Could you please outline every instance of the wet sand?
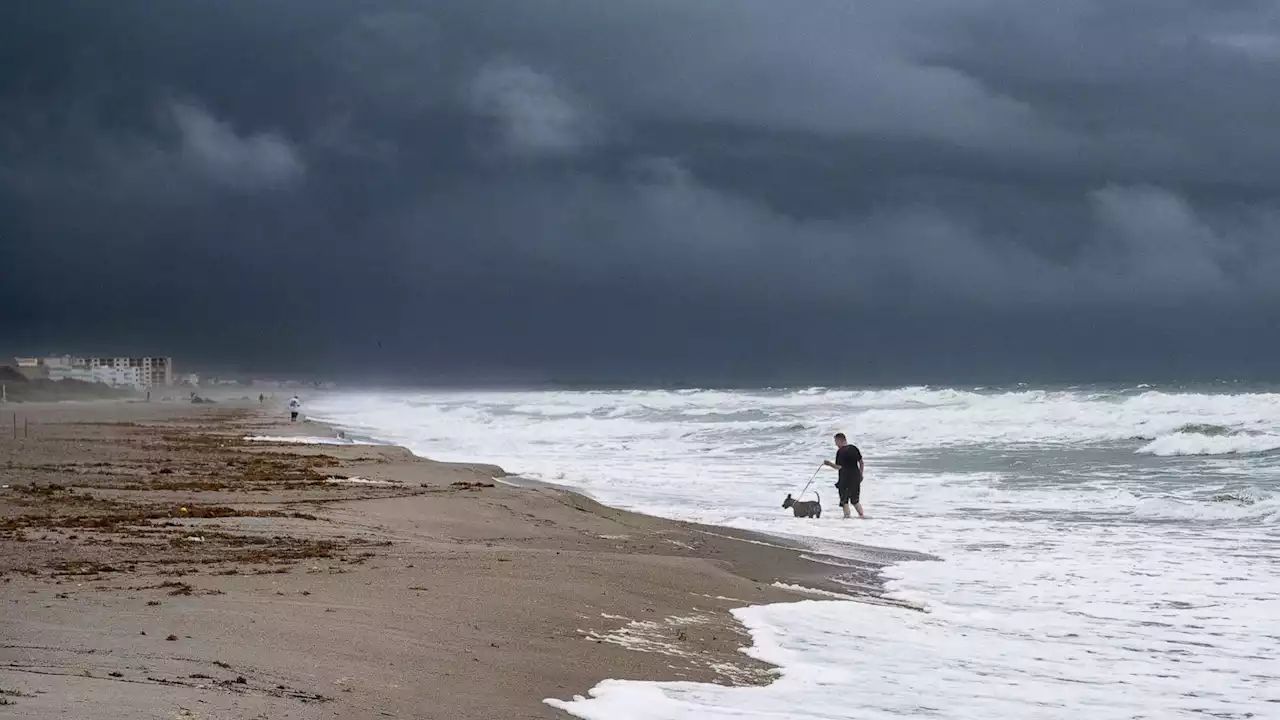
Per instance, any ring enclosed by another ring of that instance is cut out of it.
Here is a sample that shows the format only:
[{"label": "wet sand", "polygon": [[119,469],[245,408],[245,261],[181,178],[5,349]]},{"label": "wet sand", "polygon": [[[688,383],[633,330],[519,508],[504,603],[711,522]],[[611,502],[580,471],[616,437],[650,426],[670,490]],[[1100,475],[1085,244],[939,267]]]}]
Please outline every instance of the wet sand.
[{"label": "wet sand", "polygon": [[[743,605],[804,599],[807,595],[772,586],[778,582],[849,593],[829,576],[836,570],[875,601],[877,568],[894,558],[867,550],[863,560],[838,567],[802,559],[796,549],[774,538],[653,518],[604,507],[581,495],[512,478],[493,465],[433,463],[391,446],[247,443],[245,435],[334,435],[331,429],[312,423],[290,424],[252,404],[101,403],[0,406],[0,501],[0,713],[19,718],[564,718],[542,700],[584,694],[603,678],[707,681],[728,684],[766,684],[773,670],[740,652],[751,640],[727,611]],[[14,441],[9,422],[19,412],[19,438]]]}]

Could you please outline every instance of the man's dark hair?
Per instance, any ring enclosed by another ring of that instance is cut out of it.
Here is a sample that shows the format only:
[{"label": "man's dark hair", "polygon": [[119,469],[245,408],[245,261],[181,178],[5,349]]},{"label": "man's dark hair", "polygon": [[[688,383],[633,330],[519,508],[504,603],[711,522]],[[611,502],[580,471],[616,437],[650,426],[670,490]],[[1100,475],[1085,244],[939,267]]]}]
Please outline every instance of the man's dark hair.
[{"label": "man's dark hair", "polygon": [[839,440],[845,440],[847,439],[844,433],[840,432],[842,433],[837,433],[834,435],[834,439]]}]

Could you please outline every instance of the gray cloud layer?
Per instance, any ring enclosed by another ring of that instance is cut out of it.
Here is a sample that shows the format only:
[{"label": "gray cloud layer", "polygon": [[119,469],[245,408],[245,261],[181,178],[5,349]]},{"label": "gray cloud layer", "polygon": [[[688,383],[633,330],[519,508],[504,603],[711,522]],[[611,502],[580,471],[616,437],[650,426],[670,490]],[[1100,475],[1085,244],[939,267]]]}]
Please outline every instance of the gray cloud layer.
[{"label": "gray cloud layer", "polygon": [[1280,104],[1272,91],[1280,75],[1280,10],[1271,2],[985,0],[977,3],[816,0],[797,5],[757,0],[528,0],[520,3],[450,0],[275,0],[253,3],[63,0],[5,8],[0,26],[0,300],[13,311],[0,346],[160,345],[212,363],[371,373],[363,361],[378,346],[377,372],[408,378],[424,374],[847,382],[958,378],[1210,376],[1265,372],[1277,344],[1280,256]]}]

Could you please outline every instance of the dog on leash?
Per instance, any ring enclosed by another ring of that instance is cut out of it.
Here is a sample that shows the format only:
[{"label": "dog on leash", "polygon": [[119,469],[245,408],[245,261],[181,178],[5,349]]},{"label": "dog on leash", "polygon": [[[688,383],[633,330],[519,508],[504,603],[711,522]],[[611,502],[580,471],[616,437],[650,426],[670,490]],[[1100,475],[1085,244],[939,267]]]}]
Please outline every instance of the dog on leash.
[{"label": "dog on leash", "polygon": [[822,509],[819,495],[816,501],[797,501],[788,493],[782,504],[783,509],[791,508],[795,517],[800,518],[820,518]]}]

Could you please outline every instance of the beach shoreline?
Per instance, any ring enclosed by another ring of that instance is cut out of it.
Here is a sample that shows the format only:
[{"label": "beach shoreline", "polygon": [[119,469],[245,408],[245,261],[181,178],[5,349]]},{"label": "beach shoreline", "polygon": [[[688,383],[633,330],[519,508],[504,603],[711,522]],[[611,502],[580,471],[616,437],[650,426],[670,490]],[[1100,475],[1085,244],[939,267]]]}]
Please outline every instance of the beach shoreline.
[{"label": "beach shoreline", "polygon": [[[566,717],[542,701],[583,695],[604,678],[762,684],[774,678],[774,669],[741,653],[751,640],[730,611],[735,607],[811,599],[814,595],[778,585],[848,593],[830,578],[833,566],[800,558],[803,547],[777,538],[650,517],[606,507],[579,493],[527,481],[502,483],[503,470],[491,465],[432,462],[395,446],[250,443],[245,435],[335,434],[317,421],[293,425],[255,404],[188,405],[106,402],[89,404],[26,406],[21,412],[34,430],[30,437],[0,438],[5,488],[0,488],[0,601],[6,606],[0,684],[15,718],[73,714],[91,705],[97,718],[204,716],[535,718]],[[840,571],[859,574],[859,586],[877,587],[877,564],[867,563]]]}]

